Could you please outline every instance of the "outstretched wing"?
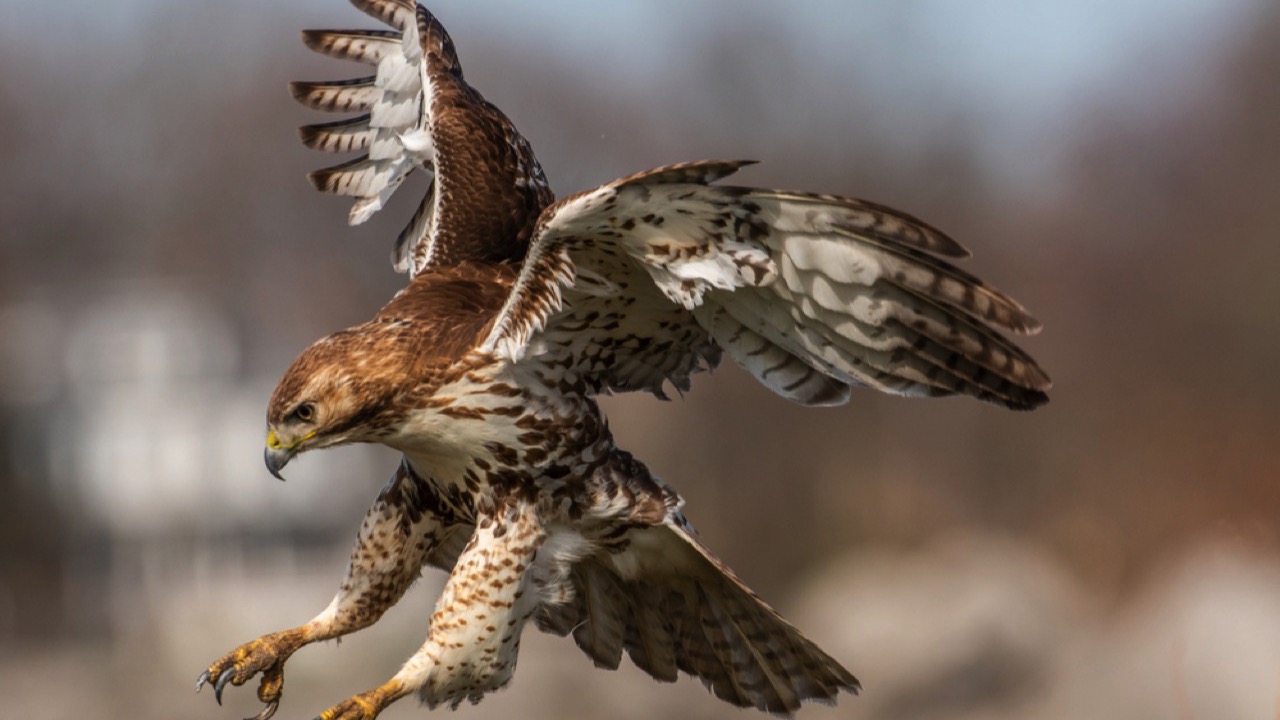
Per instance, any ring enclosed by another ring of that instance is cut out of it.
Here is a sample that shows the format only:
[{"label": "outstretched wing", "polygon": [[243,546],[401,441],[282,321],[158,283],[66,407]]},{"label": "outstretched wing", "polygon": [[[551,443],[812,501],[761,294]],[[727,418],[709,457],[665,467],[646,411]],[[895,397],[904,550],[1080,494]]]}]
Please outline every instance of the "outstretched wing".
[{"label": "outstretched wing", "polygon": [[322,54],[374,66],[374,75],[335,82],[292,82],[292,95],[303,104],[321,111],[360,113],[350,119],[301,127],[300,134],[307,147],[328,152],[362,152],[358,158],[310,173],[309,177],[316,189],[356,198],[348,219],[351,225],[362,223],[378,210],[416,167],[432,180],[425,198],[397,240],[393,254],[394,267],[414,275],[427,267],[452,265],[465,260],[500,261],[522,258],[535,218],[554,198],[533,151],[506,116],[465,82],[452,41],[440,23],[426,9],[407,0],[351,0],[356,7],[397,29],[393,30],[310,30],[303,33],[304,44]]},{"label": "outstretched wing", "polygon": [[709,161],[671,166],[628,177],[557,203],[543,212],[517,283],[481,348],[513,363],[561,368],[580,391],[648,390],[660,394],[665,381],[686,389],[690,374],[715,363],[721,348],[774,392],[804,404],[838,404],[847,400],[851,386],[867,386],[895,394],[933,396],[961,393],[1021,410],[1046,403],[1050,380],[1033,359],[1001,333],[1037,333],[1040,325],[1015,301],[944,259],[969,255],[958,243],[914,217],[879,205],[848,198],[712,184],[746,163]]}]

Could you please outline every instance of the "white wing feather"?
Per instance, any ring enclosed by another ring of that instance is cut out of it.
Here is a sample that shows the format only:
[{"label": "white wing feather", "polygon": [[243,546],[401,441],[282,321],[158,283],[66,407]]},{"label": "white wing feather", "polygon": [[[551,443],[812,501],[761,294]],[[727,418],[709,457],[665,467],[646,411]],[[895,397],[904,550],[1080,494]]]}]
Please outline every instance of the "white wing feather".
[{"label": "white wing feather", "polygon": [[309,147],[330,152],[366,151],[364,155],[352,161],[312,172],[309,177],[316,189],[357,198],[347,219],[350,225],[363,223],[383,206],[386,200],[416,167],[431,175],[434,158],[429,144],[406,144],[401,137],[420,132],[427,117],[423,111],[422,55],[416,23],[409,21],[413,16],[412,4],[405,8],[397,3],[375,3],[371,5],[402,8],[401,12],[388,13],[388,18],[399,23],[397,31],[358,31],[312,30],[303,32],[304,43],[314,51],[332,57],[373,65],[376,74],[346,88],[348,95],[359,98],[359,106],[341,102],[315,102],[314,83],[293,83],[294,94],[301,102],[317,109],[336,111],[363,111],[367,113],[347,121],[305,126],[299,130],[303,140]]},{"label": "white wing feather", "polygon": [[[721,348],[774,392],[807,405],[844,403],[850,386],[867,386],[902,395],[966,394],[1014,408],[1030,408],[1046,402],[1050,379],[1028,355],[1000,333],[1036,333],[1040,326],[1017,302],[939,257],[967,257],[967,251],[945,235],[911,216],[871,203],[846,198],[709,184],[739,168],[743,163],[706,162],[667,167],[630,177],[560,202],[544,211],[532,247],[512,293],[482,348],[511,362],[568,361],[591,390],[646,389],[660,394],[665,380],[685,389],[689,374],[712,365]],[[578,291],[574,267],[585,267],[614,283],[609,291]],[[657,373],[659,354],[681,358]],[[644,358],[643,371],[634,371],[636,357]]]},{"label": "white wing feather", "polygon": [[362,113],[355,118],[301,127],[302,139],[307,146],[326,152],[362,152],[358,158],[308,174],[316,189],[354,198],[347,222],[360,225],[381,209],[414,169],[425,172],[430,184],[426,196],[394,245],[393,264],[397,270],[415,276],[427,267],[453,265],[464,261],[503,262],[523,258],[534,219],[554,198],[529,144],[504,115],[465,82],[451,38],[428,10],[407,0],[351,0],[359,9],[391,25],[395,30],[316,30],[303,32],[304,44],[321,54],[374,67],[372,76],[335,82],[298,82],[291,85],[296,100],[321,111]]}]

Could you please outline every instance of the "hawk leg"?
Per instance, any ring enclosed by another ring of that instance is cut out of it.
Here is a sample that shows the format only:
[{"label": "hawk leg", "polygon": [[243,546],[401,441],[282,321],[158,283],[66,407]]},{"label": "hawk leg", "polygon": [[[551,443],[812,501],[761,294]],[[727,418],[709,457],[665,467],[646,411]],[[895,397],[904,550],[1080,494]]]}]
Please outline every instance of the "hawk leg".
[{"label": "hawk leg", "polygon": [[373,720],[384,708],[410,692],[402,684],[395,680],[391,680],[379,687],[351,697],[324,711],[316,720]]},{"label": "hawk leg", "polygon": [[427,640],[390,681],[375,689],[349,698],[320,714],[323,720],[371,720],[390,703],[415,691],[430,708],[444,703],[456,707],[464,698],[477,703],[486,692],[506,686],[514,670],[521,632],[538,603],[538,592],[528,592],[533,581],[530,569],[546,535],[532,505],[521,502],[509,502],[489,516],[479,518],[474,533],[459,558],[433,613]]},{"label": "hawk leg", "polygon": [[457,527],[450,513],[441,507],[425,481],[401,466],[364,517],[343,583],[328,607],[305,625],[263,636],[238,647],[210,665],[197,679],[197,690],[212,682],[218,703],[227,684],[241,686],[261,673],[258,697],[266,706],[253,720],[268,720],[279,706],[283,685],[283,667],[288,658],[304,645],[349,634],[373,624],[403,596],[433,552],[441,547]]}]

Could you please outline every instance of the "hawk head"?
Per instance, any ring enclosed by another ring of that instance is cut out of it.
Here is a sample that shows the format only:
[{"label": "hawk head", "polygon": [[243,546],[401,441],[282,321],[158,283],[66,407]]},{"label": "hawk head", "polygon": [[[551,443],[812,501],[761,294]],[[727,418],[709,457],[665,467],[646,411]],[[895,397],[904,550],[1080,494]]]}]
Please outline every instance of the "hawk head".
[{"label": "hawk head", "polygon": [[297,454],[304,451],[349,443],[373,441],[395,421],[388,412],[399,388],[396,380],[408,378],[402,367],[403,355],[378,327],[359,327],[337,333],[312,344],[295,359],[277,386],[268,407],[266,444],[264,458],[270,473],[281,480],[280,470]]},{"label": "hawk head", "polygon": [[502,264],[495,267],[464,265],[419,275],[370,322],[330,335],[307,348],[295,359],[276,388],[267,411],[266,466],[278,479],[280,470],[299,452],[354,442],[380,442],[391,446],[408,417],[434,394],[438,388],[469,368],[463,361],[487,331],[490,322],[505,301],[516,272]]}]

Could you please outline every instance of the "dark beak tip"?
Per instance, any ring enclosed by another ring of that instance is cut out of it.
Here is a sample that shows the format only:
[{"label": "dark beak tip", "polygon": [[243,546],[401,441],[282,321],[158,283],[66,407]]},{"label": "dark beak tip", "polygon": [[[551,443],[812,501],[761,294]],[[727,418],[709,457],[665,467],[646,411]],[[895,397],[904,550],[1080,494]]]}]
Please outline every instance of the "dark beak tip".
[{"label": "dark beak tip", "polygon": [[277,479],[281,481],[285,480],[280,471],[285,467],[292,457],[293,453],[285,450],[277,449],[274,450],[268,447],[264,449],[264,462],[270,474]]}]

